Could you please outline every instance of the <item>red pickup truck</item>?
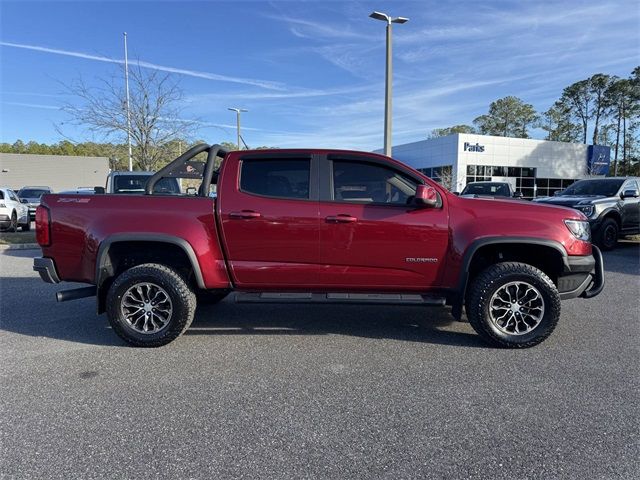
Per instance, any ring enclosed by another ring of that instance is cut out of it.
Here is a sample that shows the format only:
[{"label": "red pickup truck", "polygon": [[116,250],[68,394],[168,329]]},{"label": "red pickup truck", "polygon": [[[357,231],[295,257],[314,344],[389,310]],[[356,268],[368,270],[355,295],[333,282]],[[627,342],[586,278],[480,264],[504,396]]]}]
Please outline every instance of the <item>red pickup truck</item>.
[{"label": "red pickup truck", "polygon": [[[602,256],[591,242],[587,218],[578,210],[509,200],[459,198],[417,171],[393,159],[371,153],[331,150],[268,150],[227,152],[217,145],[197,145],[151,177],[143,195],[45,195],[37,210],[36,235],[44,255],[34,260],[34,268],[46,282],[84,282],[92,286],[58,292],[58,301],[96,295],[98,314],[106,311],[114,331],[133,346],[154,347],[170,343],[190,326],[198,301],[216,302],[232,292],[237,302],[300,302],[367,303],[436,306],[450,305],[453,317],[459,320],[464,306],[468,320],[481,337],[493,345],[518,348],[535,346],[551,334],[560,316],[560,299],[590,297],[600,294],[604,284]],[[200,186],[180,195],[154,193],[155,183],[166,177],[183,178]]]}]

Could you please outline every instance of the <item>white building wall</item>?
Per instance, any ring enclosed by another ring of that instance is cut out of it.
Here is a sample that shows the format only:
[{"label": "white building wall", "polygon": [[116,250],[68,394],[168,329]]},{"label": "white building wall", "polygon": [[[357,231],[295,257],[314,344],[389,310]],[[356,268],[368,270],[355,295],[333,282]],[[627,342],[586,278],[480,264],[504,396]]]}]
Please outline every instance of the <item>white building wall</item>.
[{"label": "white building wall", "polygon": [[22,154],[0,153],[0,185],[17,190],[25,186],[50,186],[55,192],[83,187],[104,186],[109,170],[109,162],[107,157],[89,157]]},{"label": "white building wall", "polygon": [[[392,150],[393,157],[417,169],[452,165],[456,185],[454,189],[460,191],[466,184],[467,165],[482,165],[537,168],[536,177],[543,178],[574,179],[583,178],[586,174],[587,154],[588,146],[583,144],[575,144],[542,140],[468,134],[456,134],[395,146]],[[484,146],[483,151],[469,151],[464,148],[465,143]]]},{"label": "white building wall", "polygon": [[[540,140],[480,135],[460,134],[458,138],[458,161],[461,170],[470,164],[501,166],[509,166],[532,167],[537,168],[537,177],[546,178],[558,178],[573,179],[583,177],[586,173],[587,152],[588,146],[583,144],[578,144]],[[474,145],[477,143],[484,146],[484,152],[464,151],[464,142]]]}]

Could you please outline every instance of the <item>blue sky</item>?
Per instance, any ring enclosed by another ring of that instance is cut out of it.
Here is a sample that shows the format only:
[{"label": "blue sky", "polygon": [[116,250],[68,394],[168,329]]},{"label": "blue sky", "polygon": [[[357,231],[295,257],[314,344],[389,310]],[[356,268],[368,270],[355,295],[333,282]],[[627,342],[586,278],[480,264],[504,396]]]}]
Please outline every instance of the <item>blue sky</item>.
[{"label": "blue sky", "polygon": [[[185,95],[183,116],[206,122],[198,136],[211,142],[235,140],[235,117],[226,107],[237,106],[250,110],[243,117],[244,137],[249,146],[268,145],[280,147],[336,147],[372,150],[382,145],[384,98],[384,23],[367,18],[373,9],[411,18],[408,23],[394,28],[394,144],[424,139],[432,129],[470,121],[486,111],[491,100],[513,94],[544,111],[559,95],[564,86],[598,72],[626,76],[640,61],[640,9],[636,0],[604,1],[395,1],[218,1],[198,2],[132,1],[36,2],[0,1],[1,30],[0,37],[0,141],[30,140],[53,142],[63,139],[53,126],[66,119],[58,107],[68,100],[61,85],[81,76],[89,83],[117,72],[117,62],[122,61],[122,32],[128,31],[130,57],[150,67],[176,72]],[[62,125],[65,134],[76,141],[96,139],[81,130]]]}]

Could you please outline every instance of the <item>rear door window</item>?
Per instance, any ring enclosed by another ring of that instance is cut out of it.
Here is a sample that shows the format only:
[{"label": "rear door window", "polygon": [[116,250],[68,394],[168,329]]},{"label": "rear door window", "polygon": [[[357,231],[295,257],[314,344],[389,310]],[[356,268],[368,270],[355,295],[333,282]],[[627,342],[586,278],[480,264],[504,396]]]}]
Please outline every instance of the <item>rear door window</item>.
[{"label": "rear door window", "polygon": [[310,199],[310,159],[244,159],[241,164],[240,189],[244,192],[268,197],[292,199]]}]

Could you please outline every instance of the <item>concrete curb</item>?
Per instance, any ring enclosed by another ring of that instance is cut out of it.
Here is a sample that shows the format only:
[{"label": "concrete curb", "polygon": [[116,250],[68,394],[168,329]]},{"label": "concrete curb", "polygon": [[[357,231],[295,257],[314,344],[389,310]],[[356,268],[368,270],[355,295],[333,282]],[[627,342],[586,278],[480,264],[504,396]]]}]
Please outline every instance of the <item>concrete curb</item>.
[{"label": "concrete curb", "polygon": [[0,245],[0,250],[31,250],[40,249],[40,246],[36,243],[27,243],[23,244],[8,244]]}]

